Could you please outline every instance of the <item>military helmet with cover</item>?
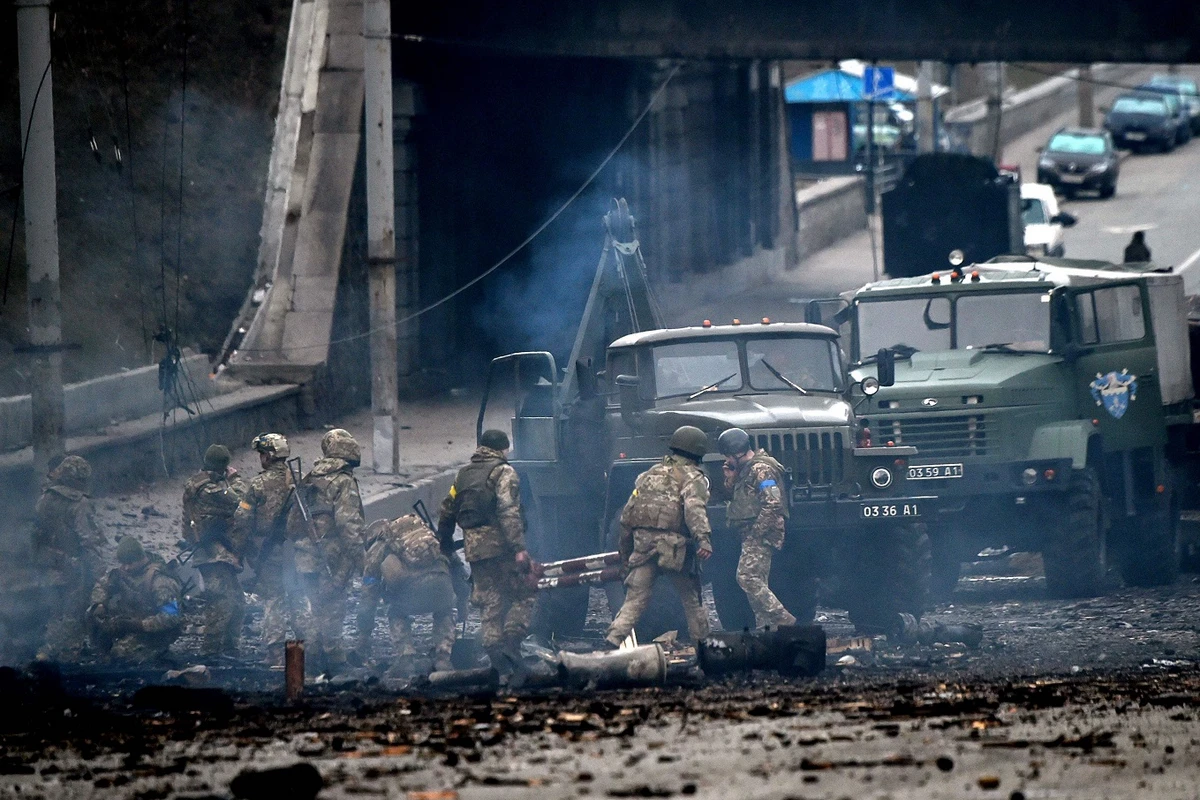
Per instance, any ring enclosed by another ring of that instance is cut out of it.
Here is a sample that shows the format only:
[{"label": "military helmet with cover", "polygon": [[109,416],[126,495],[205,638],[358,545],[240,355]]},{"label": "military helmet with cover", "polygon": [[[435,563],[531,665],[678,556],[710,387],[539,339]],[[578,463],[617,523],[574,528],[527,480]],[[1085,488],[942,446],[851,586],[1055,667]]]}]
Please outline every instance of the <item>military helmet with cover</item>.
[{"label": "military helmet with cover", "polygon": [[92,471],[89,463],[82,457],[75,455],[68,455],[50,472],[49,477],[52,482],[82,491],[86,490],[91,479]]},{"label": "military helmet with cover", "polygon": [[116,552],[116,557],[119,563],[128,565],[137,563],[146,557],[145,551],[141,543],[136,537],[130,535],[124,537],[119,543]]},{"label": "military helmet with cover", "polygon": [[344,429],[336,428],[327,432],[322,438],[321,445],[323,455],[328,458],[337,458],[347,461],[353,466],[357,466],[361,460],[361,453],[359,445],[352,435]]},{"label": "military helmet with cover", "polygon": [[269,457],[273,460],[286,459],[290,454],[290,448],[286,437],[277,433],[264,433],[255,437],[251,444],[254,450]]},{"label": "military helmet with cover", "polygon": [[669,440],[669,448],[682,454],[700,460],[709,450],[709,441],[707,435],[697,427],[686,425],[676,429]]},{"label": "military helmet with cover", "polygon": [[751,449],[751,440],[746,431],[740,428],[735,427],[726,430],[719,435],[717,442],[717,446],[720,453],[726,456],[739,456]]},{"label": "military helmet with cover", "polygon": [[230,451],[224,445],[218,444],[212,444],[206,449],[203,459],[203,468],[208,471],[217,472],[224,472],[229,466],[231,459]]},{"label": "military helmet with cover", "polygon": [[480,445],[490,449],[502,452],[510,448],[510,439],[504,431],[496,429],[488,429],[483,432],[480,438]]}]

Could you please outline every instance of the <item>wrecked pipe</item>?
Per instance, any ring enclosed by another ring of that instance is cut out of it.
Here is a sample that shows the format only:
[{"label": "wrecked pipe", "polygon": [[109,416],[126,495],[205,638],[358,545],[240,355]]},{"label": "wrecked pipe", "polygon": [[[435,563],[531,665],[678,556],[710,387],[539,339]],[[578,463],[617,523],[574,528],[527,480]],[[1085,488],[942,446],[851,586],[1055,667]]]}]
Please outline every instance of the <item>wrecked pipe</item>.
[{"label": "wrecked pipe", "polygon": [[803,626],[782,626],[778,628],[714,633],[700,641],[697,650],[698,664],[707,676],[715,676],[751,670],[773,670],[788,676],[811,676],[819,674],[825,668],[826,638],[824,630],[820,626],[807,625]]},{"label": "wrecked pipe", "polygon": [[627,649],[587,653],[560,652],[559,657],[559,676],[565,685],[576,688],[591,686],[606,688],[658,685],[664,684],[667,674],[667,663],[665,653],[660,644],[654,643]]},{"label": "wrecked pipe", "polygon": [[930,620],[918,620],[911,614],[899,613],[901,623],[897,638],[903,643],[918,643],[929,646],[936,643],[951,644],[960,643],[972,649],[976,649],[981,646],[983,639],[983,628],[977,623],[945,624]]},{"label": "wrecked pipe", "polygon": [[428,675],[428,685],[430,689],[443,690],[466,688],[489,688],[494,689],[499,686],[499,674],[493,667],[483,667],[473,669],[434,671]]},{"label": "wrecked pipe", "polygon": [[305,666],[304,640],[288,640],[285,645],[285,696],[288,702],[296,701],[303,694]]}]

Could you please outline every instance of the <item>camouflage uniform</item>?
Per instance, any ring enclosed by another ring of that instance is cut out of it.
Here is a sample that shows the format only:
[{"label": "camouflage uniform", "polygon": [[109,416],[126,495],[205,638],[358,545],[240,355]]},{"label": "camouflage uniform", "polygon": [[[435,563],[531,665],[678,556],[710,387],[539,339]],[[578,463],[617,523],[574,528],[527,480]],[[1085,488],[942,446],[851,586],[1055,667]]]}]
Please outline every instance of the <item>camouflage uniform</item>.
[{"label": "camouflage uniform", "polygon": [[392,520],[373,523],[370,529],[357,622],[358,652],[364,660],[369,659],[377,605],[380,599],[388,603],[391,634],[398,662],[409,667],[418,654],[413,641],[410,617],[427,613],[432,614],[433,669],[451,669],[450,657],[455,639],[455,592],[450,576],[450,563],[435,534],[415,513]]},{"label": "camouflage uniform", "polygon": [[246,486],[240,480],[228,478],[223,466],[219,471],[214,469],[201,470],[186,482],[183,495],[182,529],[184,539],[195,547],[192,561],[203,578],[205,594],[205,630],[201,645],[201,656],[236,655],[245,611],[245,597],[237,576],[242,569],[239,543],[235,541],[236,533],[231,522]]},{"label": "camouflage uniform", "polygon": [[782,605],[768,585],[773,553],[783,547],[788,510],[782,494],[784,468],[761,448],[732,475],[726,472],[726,487],[733,493],[727,509],[727,521],[741,540],[741,552],[736,575],[739,586],[743,589],[753,610],[757,627],[795,624],[796,618]]},{"label": "camouflage uniform", "polygon": [[311,621],[306,601],[299,590],[293,559],[288,558],[291,546],[286,541],[288,504],[292,491],[292,478],[285,461],[280,459],[272,462],[258,475],[250,480],[235,514],[235,526],[238,541],[243,542],[256,575],[254,590],[263,600],[262,639],[268,650],[268,660],[273,662],[281,659],[289,623],[297,639],[303,639]]},{"label": "camouflage uniform", "polygon": [[448,541],[456,524],[463,528],[464,556],[470,564],[473,583],[472,600],[481,610],[481,637],[484,648],[504,647],[513,652],[528,633],[536,603],[536,591],[527,580],[529,568],[518,560],[518,556],[525,553],[524,522],[521,515],[518,474],[507,462],[502,451],[481,445],[472,456],[469,464],[459,472],[439,511],[439,540]]},{"label": "camouflage uniform", "polygon": [[295,566],[312,607],[314,639],[309,650],[325,670],[335,670],[345,665],[347,661],[342,639],[351,579],[362,571],[363,564],[364,514],[357,481],[352,472],[359,462],[359,448],[352,436],[341,428],[328,431],[322,441],[324,455],[303,479],[299,490],[311,521],[305,521],[299,502],[291,504],[287,524],[288,536],[294,548]]},{"label": "camouflage uniform", "polygon": [[141,663],[160,660],[166,656],[169,647],[183,631],[183,619],[180,609],[180,583],[170,575],[162,559],[156,556],[146,556],[138,563],[128,567],[112,569],[93,589],[86,617],[92,645],[113,660]]},{"label": "camouflage uniform", "polygon": [[101,553],[106,540],[95,522],[93,507],[86,492],[92,469],[80,456],[67,456],[49,475],[50,483],[37,503],[33,537],[33,553],[35,565],[46,573],[48,583],[59,588],[54,617],[46,628],[44,644],[38,652],[39,658],[74,661],[81,656],[85,640],[84,617],[91,588],[103,571]]},{"label": "camouflage uniform", "polygon": [[625,505],[620,518],[622,532],[619,548],[628,572],[625,582],[626,592],[624,603],[609,628],[606,639],[615,646],[625,639],[633,629],[649,603],[655,581],[660,573],[670,578],[684,607],[690,635],[694,641],[709,635],[708,616],[700,600],[701,585],[697,577],[685,569],[696,556],[694,550],[711,550],[711,531],[706,508],[709,497],[709,482],[695,462],[679,455],[670,454],[637,478],[634,491]]}]

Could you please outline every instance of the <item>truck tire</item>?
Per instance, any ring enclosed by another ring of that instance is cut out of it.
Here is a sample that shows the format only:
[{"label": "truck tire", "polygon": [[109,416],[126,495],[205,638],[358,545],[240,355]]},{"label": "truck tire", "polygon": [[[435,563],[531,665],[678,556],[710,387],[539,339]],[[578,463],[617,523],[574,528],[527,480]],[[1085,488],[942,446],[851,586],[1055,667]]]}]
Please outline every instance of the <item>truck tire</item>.
[{"label": "truck tire", "polygon": [[1167,490],[1156,497],[1152,509],[1124,523],[1128,526],[1128,541],[1121,558],[1121,574],[1126,584],[1141,587],[1159,586],[1172,583],[1178,576],[1181,558],[1180,545],[1180,506],[1177,496],[1169,484]]},{"label": "truck tire", "polygon": [[865,634],[892,633],[898,624],[898,613],[908,613],[919,619],[929,605],[931,559],[930,540],[922,523],[897,524],[860,537],[854,558],[845,561],[842,569],[850,571],[842,576],[846,608],[856,629]]},{"label": "truck tire", "polygon": [[1066,498],[1066,520],[1052,520],[1042,552],[1047,589],[1051,597],[1068,598],[1092,596],[1100,592],[1106,572],[1104,557],[1104,527],[1099,481],[1094,468],[1089,467],[1079,470],[1072,470],[1071,481]]}]

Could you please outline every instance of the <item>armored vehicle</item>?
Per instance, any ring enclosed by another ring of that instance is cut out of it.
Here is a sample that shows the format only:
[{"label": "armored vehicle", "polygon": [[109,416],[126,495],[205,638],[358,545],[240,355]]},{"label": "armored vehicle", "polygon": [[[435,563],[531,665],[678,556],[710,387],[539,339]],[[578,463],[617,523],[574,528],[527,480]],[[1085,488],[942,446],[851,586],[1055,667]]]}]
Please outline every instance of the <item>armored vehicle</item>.
[{"label": "armored vehicle", "polygon": [[1150,264],[1117,266],[1099,261],[1005,257],[951,271],[872,283],[850,294],[842,317],[850,332],[852,375],[861,381],[881,372],[894,372],[894,384],[883,388],[862,412],[875,436],[920,449],[906,468],[906,479],[940,497],[938,513],[926,519],[933,548],[934,587],[946,592],[956,584],[961,563],[989,547],[1042,552],[1048,591],[1057,596],[1083,596],[1101,591],[1110,562],[1129,584],[1143,586],[1171,582],[1178,569],[1180,508],[1196,504],[1198,421],[1182,276]]},{"label": "armored vehicle", "polygon": [[[769,321],[665,329],[648,288],[631,218],[622,202],[606,217],[609,235],[568,368],[561,373],[552,353],[527,351],[493,360],[477,426],[512,430],[512,463],[521,476],[531,552],[541,560],[570,558],[613,548],[617,519],[638,474],[663,457],[671,433],[681,425],[695,425],[708,433],[714,452],[717,435],[731,427],[740,427],[788,469],[789,532],[784,550],[774,561],[772,584],[781,600],[801,621],[811,620],[815,607],[813,574],[817,571],[862,628],[887,629],[900,611],[920,615],[928,592],[929,550],[921,520],[932,512],[933,496],[908,492],[907,461],[918,453],[909,446],[870,446],[856,422],[853,406],[878,389],[876,378],[853,385],[842,364],[836,331],[817,325]],[[703,566],[725,629],[754,625],[753,615],[734,577],[740,544],[724,527],[722,458],[714,453],[704,460],[713,490],[714,557]],[[538,627],[564,635],[580,631],[588,608],[585,589],[542,596]],[[648,628],[682,627],[673,620],[644,620]],[[674,609],[678,603],[652,603],[652,609]]]}]

